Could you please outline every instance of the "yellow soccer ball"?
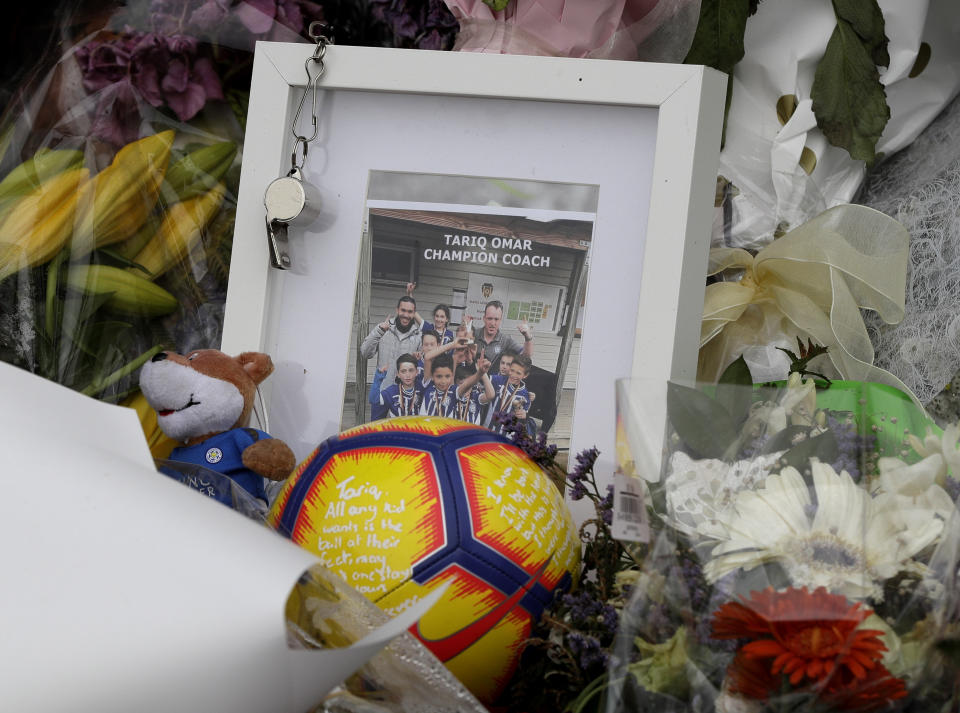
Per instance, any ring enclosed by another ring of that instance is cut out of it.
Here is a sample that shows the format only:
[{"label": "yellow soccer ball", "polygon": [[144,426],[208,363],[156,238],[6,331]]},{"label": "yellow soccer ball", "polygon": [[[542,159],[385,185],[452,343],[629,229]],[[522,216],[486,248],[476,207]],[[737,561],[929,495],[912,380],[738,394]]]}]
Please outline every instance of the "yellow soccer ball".
[{"label": "yellow soccer ball", "polygon": [[516,668],[522,642],[556,590],[568,586],[579,565],[580,545],[577,529],[559,491],[529,457],[503,437],[463,421],[433,417],[404,417],[372,422],[326,440],[293,472],[268,515],[272,526],[302,546],[318,554],[323,563],[389,613],[398,613],[445,581],[454,580],[442,599],[411,630],[481,701],[490,702],[500,694]]}]

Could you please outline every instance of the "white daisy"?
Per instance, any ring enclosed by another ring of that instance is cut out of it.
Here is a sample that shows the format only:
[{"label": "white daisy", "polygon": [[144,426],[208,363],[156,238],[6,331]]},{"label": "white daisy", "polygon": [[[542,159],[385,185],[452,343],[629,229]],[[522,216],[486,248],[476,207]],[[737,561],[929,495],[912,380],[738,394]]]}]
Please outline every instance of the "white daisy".
[{"label": "white daisy", "polygon": [[751,569],[765,563],[776,562],[782,566],[795,586],[820,587],[853,598],[882,597],[881,583],[905,567],[911,558],[936,540],[943,527],[943,521],[927,508],[887,494],[872,497],[844,472],[837,474],[829,465],[811,460],[815,503],[799,471],[791,467],[768,477],[760,490],[740,492],[729,517],[722,523],[725,533],[712,552],[712,558],[704,567],[705,576],[712,582],[737,569]]}]

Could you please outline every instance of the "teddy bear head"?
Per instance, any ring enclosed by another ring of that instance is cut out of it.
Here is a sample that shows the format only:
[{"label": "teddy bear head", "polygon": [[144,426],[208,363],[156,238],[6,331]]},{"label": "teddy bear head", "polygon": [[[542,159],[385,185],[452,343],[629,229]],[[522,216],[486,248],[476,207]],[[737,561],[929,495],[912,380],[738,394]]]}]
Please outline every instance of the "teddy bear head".
[{"label": "teddy bear head", "polygon": [[159,428],[170,438],[192,445],[221,432],[246,425],[252,408],[256,388],[274,369],[268,354],[247,351],[234,358],[216,349],[204,349],[181,355],[171,352],[160,352],[142,367],[139,386],[149,404],[157,411]]}]

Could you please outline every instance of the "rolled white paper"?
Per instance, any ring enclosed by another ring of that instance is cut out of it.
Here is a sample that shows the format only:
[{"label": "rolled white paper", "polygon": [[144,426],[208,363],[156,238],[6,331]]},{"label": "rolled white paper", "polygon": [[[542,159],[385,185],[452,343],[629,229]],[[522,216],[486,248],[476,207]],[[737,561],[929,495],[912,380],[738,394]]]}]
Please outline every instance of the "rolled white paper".
[{"label": "rolled white paper", "polygon": [[348,649],[305,651],[287,648],[284,610],[286,600],[301,574],[318,561],[315,556],[254,522],[156,472],[135,412],[92,399],[0,362],[0,431],[3,435],[0,462],[7,493],[2,532],[0,615],[0,709],[23,712],[52,710],[159,711],[303,712],[321,701],[323,696],[418,619],[437,598],[430,596]]}]

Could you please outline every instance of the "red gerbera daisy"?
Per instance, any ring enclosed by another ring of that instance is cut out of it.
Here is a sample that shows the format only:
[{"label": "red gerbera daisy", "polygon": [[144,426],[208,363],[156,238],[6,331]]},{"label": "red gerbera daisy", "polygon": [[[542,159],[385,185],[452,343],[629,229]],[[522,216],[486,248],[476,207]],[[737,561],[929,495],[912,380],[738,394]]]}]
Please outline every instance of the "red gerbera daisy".
[{"label": "red gerbera daisy", "polygon": [[750,598],[722,605],[713,616],[713,636],[722,639],[749,639],[739,650],[729,670],[732,690],[754,698],[766,699],[785,675],[793,686],[810,685],[834,695],[837,706],[844,708],[864,703],[857,691],[869,691],[872,700],[888,700],[906,695],[903,682],[892,677],[880,662],[886,647],[880,639],[881,631],[857,628],[873,612],[839,595],[831,594],[821,587],[810,593],[806,588],[778,592],[770,588],[759,592],[752,592]]},{"label": "red gerbera daisy", "polygon": [[891,675],[892,674],[881,664],[869,670],[866,676],[861,679],[856,678],[845,671],[830,680],[825,689],[820,693],[820,697],[832,708],[849,711],[867,712],[885,707],[889,701],[903,698],[908,694],[904,681]]}]

